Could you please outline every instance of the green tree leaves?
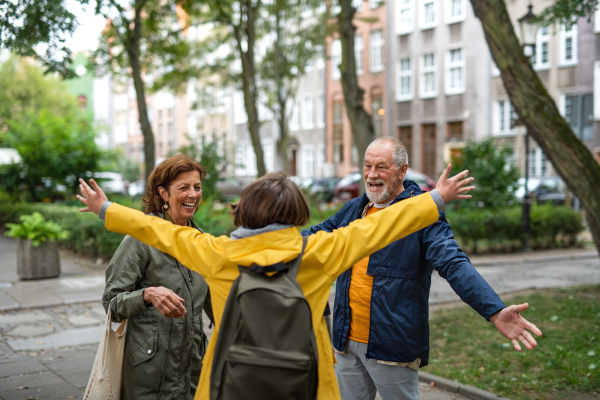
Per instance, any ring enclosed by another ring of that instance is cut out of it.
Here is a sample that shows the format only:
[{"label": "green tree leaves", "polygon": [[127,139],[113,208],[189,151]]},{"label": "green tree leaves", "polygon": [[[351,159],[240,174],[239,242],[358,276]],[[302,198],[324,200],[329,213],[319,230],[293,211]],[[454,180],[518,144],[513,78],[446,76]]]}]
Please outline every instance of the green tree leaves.
[{"label": "green tree leaves", "polygon": [[472,200],[459,202],[459,207],[484,207],[493,208],[504,207],[514,199],[513,195],[519,175],[517,168],[508,162],[513,150],[508,147],[501,147],[495,144],[492,139],[487,139],[480,142],[468,142],[463,151],[461,158],[453,158],[451,162],[453,166],[453,175],[465,169],[470,170],[470,176],[475,177],[476,190],[472,191]]},{"label": "green tree leaves", "polygon": [[0,128],[5,131],[0,138],[0,145],[17,149],[23,161],[21,165],[3,166],[0,170],[0,187],[15,196],[33,200],[39,200],[46,197],[53,197],[57,185],[72,186],[77,173],[95,170],[101,153],[94,140],[96,134],[92,124],[91,117],[77,107],[75,97],[68,93],[64,84],[55,78],[43,75],[42,70],[21,59],[13,58],[4,63],[0,68],[0,85],[4,88],[0,93]]}]

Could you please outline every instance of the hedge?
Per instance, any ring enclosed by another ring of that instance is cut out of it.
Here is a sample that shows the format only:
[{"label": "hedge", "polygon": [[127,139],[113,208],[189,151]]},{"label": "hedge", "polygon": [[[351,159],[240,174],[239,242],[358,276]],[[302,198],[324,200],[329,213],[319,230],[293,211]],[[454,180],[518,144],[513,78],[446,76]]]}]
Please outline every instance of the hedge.
[{"label": "hedge", "polygon": [[[69,239],[60,242],[62,248],[87,256],[110,259],[124,236],[104,229],[104,224],[95,214],[78,212],[79,206],[75,201],[63,204],[29,203],[15,203],[0,201],[0,227],[7,223],[18,223],[20,215],[40,212],[46,220],[57,222],[71,233]],[[491,211],[484,209],[480,210],[448,211],[447,216],[460,245],[470,252],[480,251],[484,248],[489,251],[511,251],[520,248],[523,233],[520,206]],[[541,206],[533,205],[531,213],[532,248],[543,248],[573,246],[576,242],[576,236],[584,230],[581,214],[568,208],[548,205]],[[195,218],[196,224],[203,230],[216,236],[227,235],[234,229],[233,218],[229,212],[230,208],[210,199],[203,199]],[[341,206],[316,207],[311,200],[311,218],[305,228],[331,217]],[[117,199],[118,203],[140,209],[141,205],[139,200]]]},{"label": "hedge", "polygon": [[[447,217],[458,242],[470,252],[479,252],[484,246],[487,251],[513,251],[520,248],[524,235],[522,217],[522,207],[511,207],[495,210],[483,209],[479,210],[449,211]],[[530,213],[531,246],[535,249],[565,247],[576,245],[577,235],[585,229],[583,223],[582,214],[569,208],[549,205],[551,204],[541,205],[533,204]]]},{"label": "hedge", "polygon": [[[38,211],[46,220],[56,222],[71,233],[69,239],[60,241],[61,248],[83,255],[93,257],[98,257],[109,260],[116,250],[123,238],[122,234],[110,232],[105,229],[104,224],[95,214],[78,212],[80,206],[78,201],[69,201],[62,204],[38,203],[14,203],[0,200],[0,228],[4,228],[5,223],[18,223],[20,215],[31,214]],[[210,198],[206,199],[203,198],[198,211],[195,216],[195,223],[203,230],[216,236],[229,235],[234,229],[233,217],[230,213],[230,207],[217,202]],[[307,223],[307,227],[317,223],[333,215],[340,207],[330,207],[320,208],[311,205],[311,220]],[[120,204],[141,210],[141,201],[124,197],[114,199]]]}]

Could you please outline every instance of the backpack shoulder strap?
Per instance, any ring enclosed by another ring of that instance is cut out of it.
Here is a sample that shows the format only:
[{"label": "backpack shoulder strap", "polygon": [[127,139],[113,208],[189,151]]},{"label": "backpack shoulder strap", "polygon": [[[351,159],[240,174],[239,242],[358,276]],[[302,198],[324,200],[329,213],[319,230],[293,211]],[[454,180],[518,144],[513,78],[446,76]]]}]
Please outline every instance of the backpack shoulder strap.
[{"label": "backpack shoulder strap", "polygon": [[296,279],[297,273],[303,257],[307,243],[308,236],[302,236],[303,242],[301,251],[297,258],[291,261],[289,265],[288,275],[292,276],[295,280]]}]

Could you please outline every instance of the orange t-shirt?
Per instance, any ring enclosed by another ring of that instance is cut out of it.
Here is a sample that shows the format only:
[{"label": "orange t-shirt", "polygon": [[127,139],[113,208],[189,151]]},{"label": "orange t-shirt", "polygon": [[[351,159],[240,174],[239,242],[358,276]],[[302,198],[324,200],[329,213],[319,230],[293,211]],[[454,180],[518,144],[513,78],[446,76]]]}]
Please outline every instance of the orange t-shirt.
[{"label": "orange t-shirt", "polygon": [[[358,262],[352,267],[351,278],[349,289],[350,323],[348,336],[351,340],[362,343],[368,343],[370,324],[370,313],[371,297],[373,282],[373,276],[367,274],[367,270],[369,259],[369,255]],[[383,209],[373,206],[367,211],[367,216]]]}]

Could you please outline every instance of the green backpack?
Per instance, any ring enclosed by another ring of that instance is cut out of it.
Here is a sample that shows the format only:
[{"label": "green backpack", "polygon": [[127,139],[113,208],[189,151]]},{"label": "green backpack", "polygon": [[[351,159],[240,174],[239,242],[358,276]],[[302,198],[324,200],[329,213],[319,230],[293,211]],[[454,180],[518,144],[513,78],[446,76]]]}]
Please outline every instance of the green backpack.
[{"label": "green backpack", "polygon": [[[304,236],[302,251],[298,257],[286,264],[280,263],[265,267],[254,265],[250,268],[239,266],[240,274],[233,284],[225,306],[217,340],[212,364],[210,384],[210,400],[267,400],[271,399],[300,400],[316,399],[318,380],[318,352],[312,324],[311,310],[296,277],[306,244]],[[270,276],[265,273],[277,272]]]}]

